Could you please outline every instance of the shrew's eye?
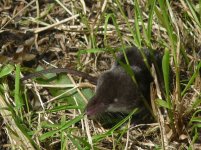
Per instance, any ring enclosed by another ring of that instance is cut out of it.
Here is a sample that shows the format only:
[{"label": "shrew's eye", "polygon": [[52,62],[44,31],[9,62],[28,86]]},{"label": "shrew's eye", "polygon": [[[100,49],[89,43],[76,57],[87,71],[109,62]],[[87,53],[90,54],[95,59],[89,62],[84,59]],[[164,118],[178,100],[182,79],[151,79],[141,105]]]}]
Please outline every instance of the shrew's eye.
[{"label": "shrew's eye", "polygon": [[118,99],[116,98],[115,97],[114,102],[118,102]]}]

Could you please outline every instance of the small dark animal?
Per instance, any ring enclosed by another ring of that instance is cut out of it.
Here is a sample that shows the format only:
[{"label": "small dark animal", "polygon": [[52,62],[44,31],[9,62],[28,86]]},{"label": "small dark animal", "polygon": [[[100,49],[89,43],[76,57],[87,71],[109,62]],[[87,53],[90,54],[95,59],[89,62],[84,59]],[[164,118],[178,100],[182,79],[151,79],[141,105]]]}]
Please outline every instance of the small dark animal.
[{"label": "small dark animal", "polygon": [[[135,108],[139,108],[141,111],[139,114],[139,120],[142,120],[142,116],[150,112],[146,110],[142,99],[145,99],[150,105],[150,83],[154,80],[148,68],[153,64],[156,69],[157,76],[163,86],[163,80],[161,79],[162,73],[162,55],[159,53],[153,52],[153,56],[148,49],[142,49],[142,52],[145,56],[147,61],[148,67],[145,63],[144,59],[145,60],[142,56],[140,51],[135,47],[126,49],[126,55],[129,62],[130,70],[134,74],[137,84],[132,80],[131,76],[126,69],[122,67],[121,63],[126,64],[126,61],[123,54],[120,54],[117,59],[117,60],[111,69],[102,74],[98,79],[89,75],[86,73],[71,69],[65,68],[56,68],[48,69],[33,73],[28,75],[21,79],[22,81],[27,79],[36,78],[48,73],[69,73],[73,75],[79,76],[90,81],[91,82],[97,85],[96,91],[94,96],[90,100],[86,107],[86,113],[89,117],[93,119],[93,118],[97,119],[101,115],[106,116],[104,115],[108,113],[118,119],[118,113],[123,114],[127,114]],[[112,125],[115,122],[111,121]]]},{"label": "small dark animal", "polygon": [[[135,108],[140,108],[146,110],[142,100],[144,98],[150,105],[150,83],[154,80],[149,70],[146,65],[142,56],[140,52],[135,46],[126,50],[126,55],[128,59],[130,67],[135,76],[137,83],[134,82],[131,77],[126,70],[119,62],[126,63],[123,53],[118,57],[118,61],[112,66],[112,68],[104,73],[98,78],[96,91],[94,95],[89,102],[86,107],[86,113],[89,117],[93,119],[102,114],[107,113],[116,113],[121,112],[119,113],[127,114]],[[153,57],[148,49],[142,49],[142,51],[146,57],[147,63],[150,67],[153,62],[159,69],[159,74],[162,74],[161,63],[161,55],[158,53],[153,53]]]}]

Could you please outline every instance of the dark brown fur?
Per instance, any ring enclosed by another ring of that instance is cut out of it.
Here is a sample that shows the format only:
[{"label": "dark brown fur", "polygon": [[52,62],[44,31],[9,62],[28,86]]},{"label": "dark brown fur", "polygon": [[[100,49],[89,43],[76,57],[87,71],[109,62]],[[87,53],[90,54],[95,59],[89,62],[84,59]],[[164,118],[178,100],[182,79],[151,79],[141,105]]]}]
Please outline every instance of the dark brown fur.
[{"label": "dark brown fur", "polygon": [[[135,46],[131,48],[127,49],[126,53],[130,66],[130,68],[134,74],[136,79],[137,83],[134,82],[128,72],[121,66],[119,62],[126,63],[126,62],[124,57],[122,53],[118,58],[118,60],[111,69],[102,74],[98,79],[97,86],[95,94],[91,99],[86,107],[86,113],[89,117],[94,118],[97,116],[108,112],[115,113],[119,112],[124,114],[128,114],[132,110],[137,107],[143,109],[145,108],[142,101],[143,97],[150,105],[150,84],[153,80],[152,76],[140,52]],[[162,73],[161,68],[161,56],[155,52],[153,58],[149,50],[143,49],[142,51],[146,57],[148,66],[155,62],[158,66],[160,72]]]}]

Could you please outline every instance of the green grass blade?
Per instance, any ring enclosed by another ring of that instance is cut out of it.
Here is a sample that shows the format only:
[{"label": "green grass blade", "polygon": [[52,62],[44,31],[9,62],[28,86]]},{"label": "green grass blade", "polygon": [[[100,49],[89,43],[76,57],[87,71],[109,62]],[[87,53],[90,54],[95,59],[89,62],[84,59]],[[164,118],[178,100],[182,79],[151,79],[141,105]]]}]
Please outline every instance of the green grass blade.
[{"label": "green grass blade", "polygon": [[154,10],[156,6],[156,4],[155,6],[156,0],[150,0],[150,4],[149,8],[150,6],[150,11],[148,20],[147,31],[147,42],[148,46],[151,46],[151,40],[152,26],[153,20]]},{"label": "green grass blade", "polygon": [[171,108],[170,104],[166,101],[165,100],[157,99],[156,101],[159,106],[169,109],[171,109]]},{"label": "green grass blade", "polygon": [[[134,43],[133,41],[134,45],[135,45],[139,47],[140,47],[141,44],[140,43],[138,38],[137,37],[136,32],[137,32],[139,31],[135,31],[135,33],[131,26],[127,17],[125,14],[124,10],[122,9],[121,2],[118,0],[116,0],[117,5],[121,13],[122,17],[123,17],[126,24],[128,28],[128,29],[131,33],[133,37]],[[136,23],[137,25],[137,20],[135,21]]]},{"label": "green grass blade", "polygon": [[193,18],[192,18],[201,29],[201,21],[200,23],[198,16],[197,18],[196,12],[193,6],[192,2],[188,1],[190,0],[185,0],[187,4],[189,9],[190,9],[191,14]]},{"label": "green grass blade", "polygon": [[14,66],[9,64],[5,66],[1,69],[0,74],[0,78],[1,78],[9,74],[14,70]]},{"label": "green grass blade", "polygon": [[183,96],[190,87],[194,81],[197,76],[198,76],[200,68],[201,68],[201,61],[200,61],[195,71],[190,79],[188,83],[185,87],[181,94]]},{"label": "green grass blade", "polygon": [[135,32],[136,36],[136,42],[138,43],[136,43],[138,47],[141,47],[141,41],[142,39],[140,31],[139,23],[139,19],[137,18],[141,15],[139,15],[139,9],[138,11],[139,7],[138,9],[139,5],[137,1],[138,0],[135,0],[135,6],[134,10],[135,14],[134,15],[134,21],[135,19],[134,23],[135,29],[136,34]]},{"label": "green grass blade", "polygon": [[138,110],[139,109],[134,109],[130,114],[117,124],[105,133],[103,134],[93,136],[93,142],[95,143],[103,139],[107,136],[108,136],[112,135],[113,132],[121,126],[128,120],[130,120],[128,119],[132,117],[131,116],[135,114]]},{"label": "green grass blade", "polygon": [[165,87],[166,95],[166,99],[169,105],[169,107],[171,107],[171,103],[169,93],[169,83],[170,85],[169,78],[170,74],[169,73],[169,66],[170,58],[169,49],[168,51],[166,48],[165,53],[162,60],[162,66],[164,79]]},{"label": "green grass blade", "polygon": [[65,130],[66,129],[67,129],[74,124],[79,121],[83,118],[83,114],[80,115],[69,121],[64,124],[65,125],[58,126],[58,129],[47,132],[41,135],[39,139],[42,141],[48,138],[53,136],[53,135],[57,133]]},{"label": "green grass blade", "polygon": [[14,93],[15,100],[16,108],[18,108],[18,109],[22,107],[23,104],[21,99],[20,96],[20,66],[18,63],[16,66],[15,82],[15,92],[14,90],[15,94]]}]

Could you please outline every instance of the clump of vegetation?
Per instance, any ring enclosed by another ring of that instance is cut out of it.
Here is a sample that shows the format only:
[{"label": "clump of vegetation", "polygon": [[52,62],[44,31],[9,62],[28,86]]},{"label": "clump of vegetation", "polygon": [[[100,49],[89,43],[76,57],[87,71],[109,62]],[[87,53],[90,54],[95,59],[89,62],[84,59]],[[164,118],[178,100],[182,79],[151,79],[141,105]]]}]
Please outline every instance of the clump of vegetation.
[{"label": "clump of vegetation", "polygon": [[[41,1],[33,0],[29,2],[8,0],[0,2],[0,44],[1,48],[0,63],[0,121],[2,128],[0,132],[0,149],[116,149],[194,149],[199,148],[201,139],[200,130],[201,125],[200,110],[201,99],[200,94],[201,88],[200,84],[201,50],[201,1],[191,1],[187,0],[173,1],[163,0],[105,1],[67,1],[49,0]],[[157,82],[155,82],[156,88],[152,87],[152,108],[156,118],[156,123],[133,125],[128,122],[134,111],[110,129],[104,129],[99,123],[88,120],[84,113],[84,109],[87,102],[93,95],[94,85],[74,76],[62,74],[48,74],[40,78],[25,82],[20,80],[23,75],[47,68],[58,67],[65,67],[72,68],[97,76],[102,72],[110,68],[113,61],[113,53],[132,45],[139,47],[147,47],[152,50],[163,51],[163,69],[165,88],[165,98],[162,98]],[[173,82],[169,77],[173,69]]]}]

